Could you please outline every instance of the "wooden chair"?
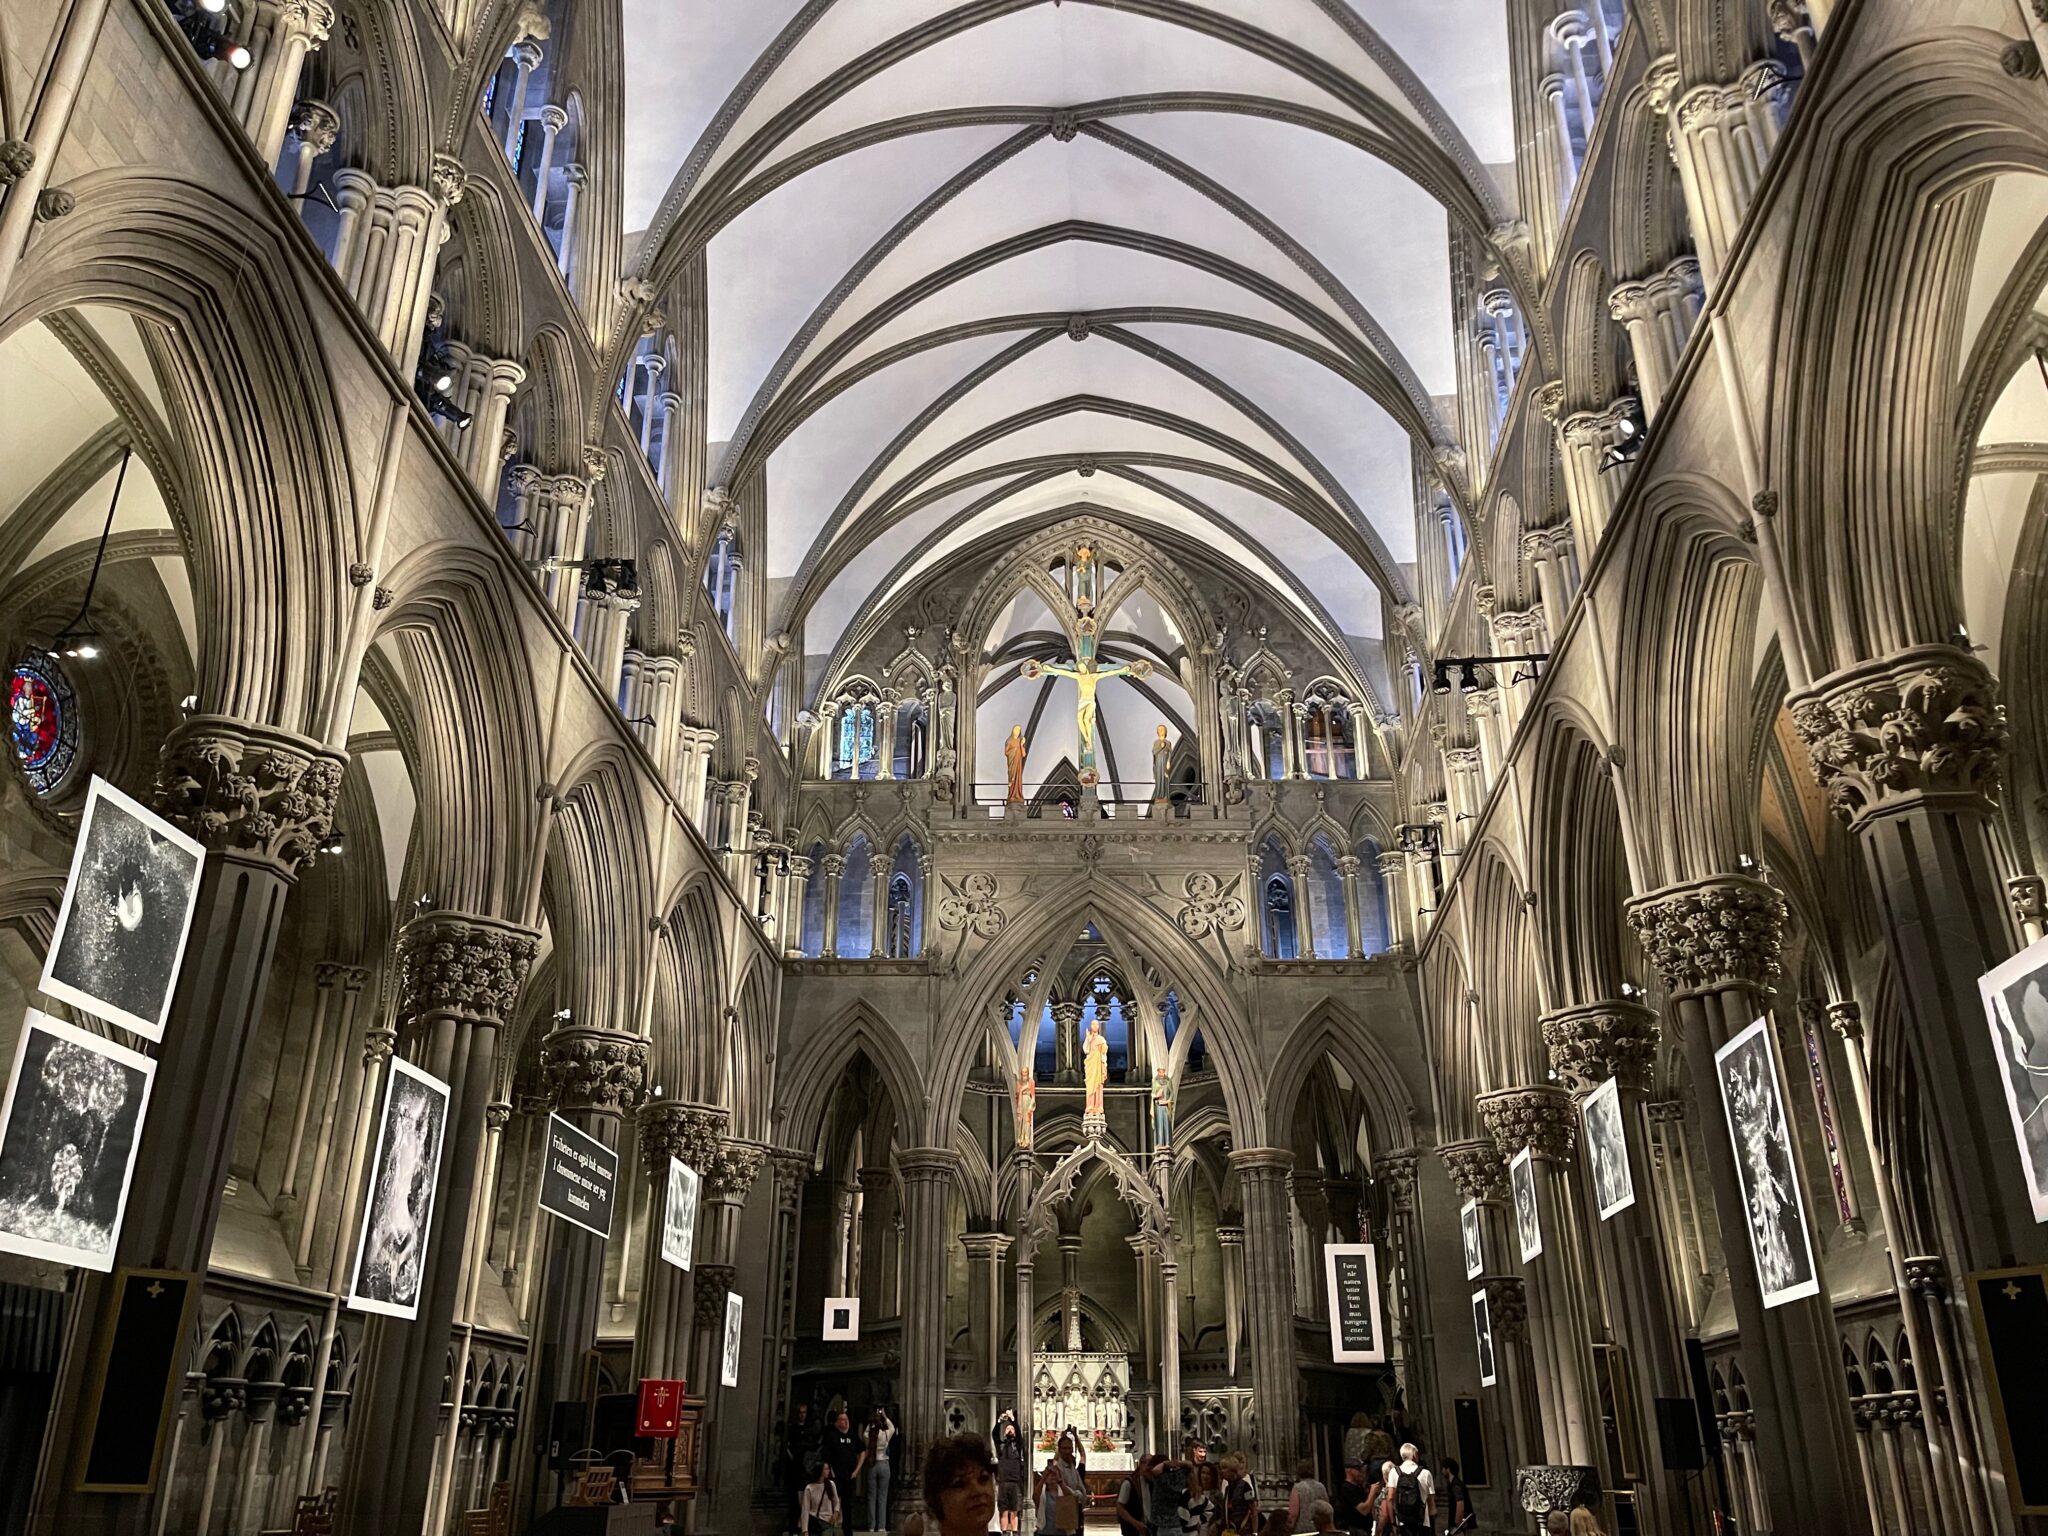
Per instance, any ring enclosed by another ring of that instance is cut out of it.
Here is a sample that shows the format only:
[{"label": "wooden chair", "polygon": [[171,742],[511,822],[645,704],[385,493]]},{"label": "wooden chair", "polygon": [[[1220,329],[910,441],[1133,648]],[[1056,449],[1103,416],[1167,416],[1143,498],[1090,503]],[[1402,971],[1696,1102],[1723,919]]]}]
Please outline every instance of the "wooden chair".
[{"label": "wooden chair", "polygon": [[581,1473],[567,1503],[577,1507],[591,1507],[608,1505],[612,1500],[616,1480],[615,1473],[608,1467],[590,1467]]},{"label": "wooden chair", "polygon": [[292,1530],[294,1536],[332,1536],[335,1524],[338,1489],[328,1488],[318,1494],[301,1496],[296,1502]]}]

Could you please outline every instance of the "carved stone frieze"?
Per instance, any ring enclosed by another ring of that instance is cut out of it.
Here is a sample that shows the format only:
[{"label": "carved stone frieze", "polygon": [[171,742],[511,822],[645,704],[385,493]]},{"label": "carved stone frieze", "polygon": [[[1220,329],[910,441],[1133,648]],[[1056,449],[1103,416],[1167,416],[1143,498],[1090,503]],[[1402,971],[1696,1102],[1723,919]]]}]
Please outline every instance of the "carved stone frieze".
[{"label": "carved stone frieze", "polygon": [[744,1206],[765,1163],[768,1149],[760,1143],[728,1139],[722,1140],[705,1174],[706,1197],[713,1203],[735,1206]]},{"label": "carved stone frieze", "polygon": [[1527,1340],[1529,1314],[1526,1290],[1523,1280],[1517,1276],[1486,1276],[1481,1282],[1487,1294],[1489,1319],[1497,1340],[1507,1343],[1519,1343]]},{"label": "carved stone frieze", "polygon": [[1569,1156],[1576,1137],[1578,1117],[1569,1094],[1563,1089],[1547,1086],[1526,1086],[1480,1095],[1476,1104],[1503,1161],[1509,1160],[1526,1147],[1536,1157],[1559,1161]]},{"label": "carved stone frieze", "polygon": [[570,1025],[552,1031],[542,1043],[541,1070],[543,1082],[557,1109],[631,1112],[639,1107],[646,1095],[648,1042],[639,1036],[597,1027]]},{"label": "carved stone frieze", "polygon": [[773,1178],[778,1211],[793,1215],[800,1207],[804,1184],[812,1174],[814,1163],[812,1152],[800,1149],[770,1147],[767,1153],[768,1164]]},{"label": "carved stone frieze", "polygon": [[1779,975],[1787,910],[1783,897],[1765,881],[1744,875],[1723,875],[1666,888],[1628,903],[1625,916],[1647,955],[1674,996],[1739,985],[1768,991]]},{"label": "carved stone frieze", "polygon": [[1952,807],[1990,811],[1996,804],[2000,764],[2008,742],[2005,714],[1988,671],[1970,652],[1944,645],[1916,647],[1883,661],[1837,673],[1791,701],[1792,719],[1832,807],[1852,823],[1906,805],[1936,800]]},{"label": "carved stone frieze", "polygon": [[154,798],[166,817],[193,834],[211,850],[270,861],[289,878],[313,855],[330,832],[347,757],[300,736],[220,716],[189,716],[164,743]]},{"label": "carved stone frieze", "polygon": [[537,936],[529,930],[494,919],[449,911],[430,911],[410,921],[400,933],[396,946],[399,969],[397,1018],[404,1024],[431,1015],[453,1015],[473,1021],[501,1024],[512,1016],[537,948]]},{"label": "carved stone frieze", "polygon": [[1657,1017],[1651,1009],[1635,1003],[1617,1001],[1599,1003],[1549,1014],[1541,1023],[1552,1066],[1568,1088],[1580,1092],[1591,1090],[1609,1077],[1619,1078],[1625,1087],[1647,1087],[1658,1040]]},{"label": "carved stone frieze", "polygon": [[1462,1199],[1477,1200],[1500,1200],[1506,1198],[1507,1184],[1504,1162],[1495,1143],[1489,1139],[1451,1142],[1438,1146],[1438,1154]]},{"label": "carved stone frieze", "polygon": [[984,872],[973,872],[957,883],[947,880],[948,891],[938,903],[938,926],[947,931],[966,931],[984,939],[992,939],[1002,933],[1008,917],[996,900],[999,888],[996,878]]}]

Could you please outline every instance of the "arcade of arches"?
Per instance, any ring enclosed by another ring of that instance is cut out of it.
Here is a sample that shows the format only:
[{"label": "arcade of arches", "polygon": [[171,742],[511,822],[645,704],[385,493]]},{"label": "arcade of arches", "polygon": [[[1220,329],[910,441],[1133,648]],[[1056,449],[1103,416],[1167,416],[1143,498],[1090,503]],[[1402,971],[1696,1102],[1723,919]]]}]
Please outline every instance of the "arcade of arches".
[{"label": "arcade of arches", "polygon": [[[636,1449],[632,1485],[694,1532],[782,1531],[791,1416],[885,1405],[898,1424],[895,1524],[912,1511],[924,1447],[1017,1408],[1034,1440],[1073,1426],[1095,1472],[1198,1438],[1282,1491],[1302,1457],[1336,1481],[1358,1413],[1465,1464],[1483,1531],[1534,1531],[1548,1501],[1588,1503],[1608,1532],[1898,1536],[2041,1530],[2048,1432],[2004,1397],[2048,1313],[2048,1049],[2037,986],[1988,1025],[1978,979],[2042,938],[2048,814],[2048,5],[2010,0],[0,0],[0,618],[13,744],[0,778],[0,1056],[16,1061],[31,1010],[156,1063],[123,1210],[105,1115],[29,1074],[0,1147],[0,1532],[229,1535],[579,1530],[580,1454]],[[160,1043],[42,987],[95,779],[182,827],[207,856]],[[428,1079],[446,1087],[442,1138],[410,1186],[386,1180],[382,1105]],[[1331,1249],[1369,1244],[1374,1359],[1333,1348]],[[605,1221],[556,1215],[563,1137],[616,1164]],[[632,1438],[639,1382],[685,1383],[676,1441]],[[364,1309],[356,1256],[371,1218],[402,1308]],[[857,1337],[824,1338],[828,1300],[859,1299]],[[695,1193],[687,1269],[666,1229]]]}]

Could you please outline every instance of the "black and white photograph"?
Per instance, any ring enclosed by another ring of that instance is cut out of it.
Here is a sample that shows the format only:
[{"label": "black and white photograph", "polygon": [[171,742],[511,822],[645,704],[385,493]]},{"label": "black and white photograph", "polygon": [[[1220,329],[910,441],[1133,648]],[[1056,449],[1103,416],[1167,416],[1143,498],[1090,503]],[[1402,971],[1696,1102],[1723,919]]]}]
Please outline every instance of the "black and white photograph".
[{"label": "black and white photograph", "polygon": [[92,781],[53,940],[38,987],[44,994],[155,1041],[161,1041],[194,912],[204,855],[200,844],[97,776]]},{"label": "black and white photograph", "polygon": [[2018,1154],[2025,1171],[2033,1216],[2037,1222],[2048,1222],[2048,938],[2030,946],[1980,979],[1980,986]]},{"label": "black and white photograph", "polygon": [[1464,1257],[1465,1279],[1476,1279],[1483,1273],[1484,1265],[1481,1227],[1476,1200],[1466,1200],[1460,1208],[1460,1230]]},{"label": "black and white photograph", "polygon": [[739,1381],[743,1308],[743,1297],[736,1291],[728,1291],[726,1301],[726,1315],[721,1364],[721,1386],[736,1387]]},{"label": "black and white photograph", "polygon": [[449,1091],[448,1086],[394,1055],[389,1068],[349,1303],[352,1309],[407,1319],[417,1317],[446,1124]]},{"label": "black and white photograph", "polygon": [[1333,1243],[1324,1245],[1328,1310],[1333,1361],[1340,1363],[1384,1363],[1386,1356],[1375,1245],[1370,1243]]},{"label": "black and white photograph", "polygon": [[155,1069],[151,1059],[32,1009],[26,1013],[0,1118],[0,1250],[99,1271],[111,1271]]},{"label": "black and white photograph", "polygon": [[694,1169],[671,1156],[661,1247],[663,1261],[685,1271],[691,1268],[700,1179]]},{"label": "black and white photograph", "polygon": [[858,1297],[827,1298],[824,1304],[822,1335],[823,1340],[851,1341],[859,1338],[860,1301]]},{"label": "black and white photograph", "polygon": [[1474,1291],[1471,1296],[1481,1386],[1492,1387],[1498,1382],[1493,1334],[1487,1290],[1483,1289]]},{"label": "black and white photograph", "polygon": [[1537,1202],[1532,1155],[1529,1148],[1525,1147],[1510,1161],[1510,1183],[1516,1222],[1520,1256],[1523,1262],[1532,1262],[1543,1253],[1543,1237]]},{"label": "black and white photograph", "polygon": [[1619,1101],[1618,1081],[1610,1077],[1585,1096],[1581,1109],[1585,1141],[1599,1218],[1606,1221],[1636,1203],[1627,1152],[1625,1124]]},{"label": "black and white photograph", "polygon": [[1774,1307],[1818,1293],[1819,1285],[1768,1020],[1760,1018],[1716,1052],[1716,1068],[1744,1195],[1745,1215],[1765,1307]]}]

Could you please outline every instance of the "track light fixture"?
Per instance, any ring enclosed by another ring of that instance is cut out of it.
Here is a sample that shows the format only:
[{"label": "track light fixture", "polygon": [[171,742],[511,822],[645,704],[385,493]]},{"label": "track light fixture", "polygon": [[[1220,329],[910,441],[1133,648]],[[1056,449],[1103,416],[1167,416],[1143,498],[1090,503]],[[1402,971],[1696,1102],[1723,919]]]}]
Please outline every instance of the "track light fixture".
[{"label": "track light fixture", "polygon": [[1599,469],[1601,473],[1633,461],[1641,454],[1647,435],[1647,423],[1639,403],[1633,403],[1630,408],[1615,424],[1616,441],[1608,445],[1601,455]]},{"label": "track light fixture", "polygon": [[1439,695],[1448,695],[1454,690],[1450,671],[1457,669],[1456,691],[1469,696],[1485,686],[1478,670],[1481,665],[1496,665],[1506,663],[1529,663],[1532,670],[1517,670],[1510,682],[1535,679],[1534,665],[1550,660],[1550,653],[1520,653],[1516,654],[1438,658],[1435,662],[1432,691]]},{"label": "track light fixture", "polygon": [[198,57],[204,60],[221,59],[237,72],[248,69],[254,60],[249,48],[232,36],[236,19],[228,0],[167,0],[170,13]]},{"label": "track light fixture", "polygon": [[327,836],[319,845],[319,853],[327,855],[341,855],[345,850],[345,836],[340,830],[331,830]]}]

